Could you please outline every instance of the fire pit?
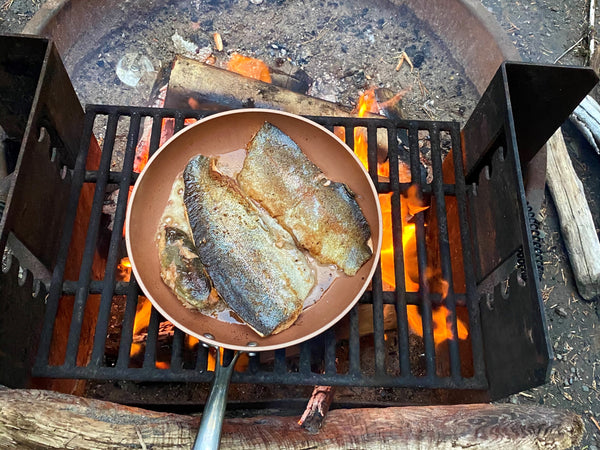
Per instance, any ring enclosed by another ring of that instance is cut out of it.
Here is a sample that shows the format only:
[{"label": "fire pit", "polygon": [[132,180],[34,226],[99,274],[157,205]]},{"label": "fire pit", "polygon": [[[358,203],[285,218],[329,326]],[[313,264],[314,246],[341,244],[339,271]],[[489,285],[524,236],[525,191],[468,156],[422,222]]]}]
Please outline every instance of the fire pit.
[{"label": "fire pit", "polygon": [[[371,290],[361,299],[373,318],[361,316],[360,305],[350,313],[345,325],[303,344],[295,351],[249,356],[245,370],[234,373],[234,383],[395,387],[482,391],[494,399],[547,381],[551,356],[537,281],[538,274],[521,172],[548,136],[596,80],[594,73],[579,69],[509,63],[501,66],[462,131],[456,122],[330,117],[310,117],[330,129],[343,128],[346,141],[355,148],[355,128],[366,129],[368,170],[380,193],[383,206],[388,197],[391,208],[385,213],[390,224],[393,274],[384,268],[376,272]],[[29,322],[27,342],[11,342],[3,353],[4,383],[16,386],[33,377],[179,382],[203,382],[212,379],[210,352],[176,329],[166,334],[168,345],[161,349],[159,328],[165,323],[156,311],[151,309],[142,361],[137,364],[131,353],[137,307],[144,300],[134,279],[118,281],[118,265],[123,256],[122,231],[128,188],[136,179],[133,163],[143,117],[152,117],[149,153],[157,150],[164,119],[173,119],[177,131],[187,120],[202,117],[204,112],[137,107],[90,105],[82,113],[55,50],[43,39],[10,37],[4,38],[2,67],[27,67],[2,94],[17,106],[21,98],[30,98],[31,116],[12,107],[3,113],[18,121],[29,117],[29,127],[22,126],[23,146],[2,220],[2,248],[12,231],[43,263],[54,268],[43,319]],[[44,286],[32,300],[29,274],[21,284],[14,259],[10,270],[2,275],[3,289],[10,289],[15,298],[27,299],[28,311],[1,325],[2,333],[25,327],[15,318],[40,317]],[[97,247],[106,185],[118,183],[120,191],[105,260],[99,257]],[[117,127],[123,120],[129,128],[123,167],[112,171],[111,160]],[[388,139],[387,174],[378,173],[377,135],[383,129]],[[403,217],[402,210],[413,190],[430,207]],[[91,132],[99,116],[107,117],[101,155]],[[429,183],[420,169],[420,155],[426,147],[431,156],[433,177]],[[544,93],[549,85],[553,92],[564,91],[561,79],[580,78],[558,102]],[[403,181],[398,172],[402,152],[409,151],[409,181]],[[44,190],[36,187],[35,173],[56,173]],[[414,225],[413,247],[402,245],[407,219]],[[33,203],[44,209],[45,223],[35,222],[36,210],[13,206]],[[34,366],[16,364],[25,349],[32,358],[38,340]],[[417,277],[412,288],[408,253],[414,253]],[[442,141],[450,142],[451,156],[442,161]],[[391,308],[396,331],[388,331],[385,320]],[[419,310],[419,324],[408,322],[410,310]],[[85,219],[84,236],[77,237],[77,222]],[[365,348],[372,348],[372,366],[365,361]],[[107,344],[107,333],[118,342],[116,351]],[[41,156],[53,148],[51,166]],[[361,335],[361,326],[369,328],[369,344]],[[428,268],[440,270],[441,278],[430,277]],[[109,333],[111,317],[120,325]],[[433,319],[440,310],[443,318],[437,325]],[[408,328],[421,330],[419,339]],[[24,307],[11,301],[6,307]]]}]

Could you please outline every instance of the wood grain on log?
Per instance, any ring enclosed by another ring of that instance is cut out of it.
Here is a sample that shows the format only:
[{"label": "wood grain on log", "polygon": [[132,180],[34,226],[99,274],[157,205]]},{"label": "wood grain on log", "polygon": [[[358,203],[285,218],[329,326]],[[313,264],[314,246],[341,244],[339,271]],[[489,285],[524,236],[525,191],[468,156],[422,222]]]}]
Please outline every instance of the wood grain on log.
[{"label": "wood grain on log", "polygon": [[[399,449],[514,449],[567,448],[577,444],[581,439],[584,428],[581,418],[573,413],[538,406],[474,404],[470,405],[375,408],[330,411],[319,434],[310,434],[298,426],[296,417],[263,417],[225,419],[221,443],[221,449],[299,449],[314,448],[323,449],[346,448]],[[0,447],[105,449],[110,448],[191,448],[199,424],[199,418],[155,412],[48,391],[0,389]]]},{"label": "wood grain on log", "polygon": [[[351,117],[357,116],[352,109],[339,104],[289,90],[279,86],[248,77],[187,58],[178,55],[174,60],[170,76],[165,103],[165,107],[176,108],[188,108],[219,111],[252,107],[280,110],[299,115]],[[377,145],[383,161],[387,154],[387,134],[380,128],[377,133]],[[364,116],[370,118],[384,118],[376,114],[368,113]]]},{"label": "wood grain on log", "polygon": [[578,291],[583,298],[589,300],[600,294],[600,244],[593,220],[585,195],[582,184],[574,170],[560,128],[550,139],[547,144],[548,155],[547,170],[547,181],[557,209],[561,229],[573,271]]},{"label": "wood grain on log", "polygon": [[166,107],[226,110],[250,107],[279,109],[296,114],[352,117],[352,110],[335,103],[308,96],[271,84],[199,62],[185,57],[177,56],[172,67],[165,104]]}]

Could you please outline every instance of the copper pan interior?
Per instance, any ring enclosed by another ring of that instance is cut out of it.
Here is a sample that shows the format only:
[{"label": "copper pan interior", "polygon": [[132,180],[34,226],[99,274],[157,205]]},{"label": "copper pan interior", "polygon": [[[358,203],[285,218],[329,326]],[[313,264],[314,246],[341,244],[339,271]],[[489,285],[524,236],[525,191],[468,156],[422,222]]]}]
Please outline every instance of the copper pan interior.
[{"label": "copper pan interior", "polygon": [[[345,144],[329,131],[309,120],[283,112],[260,109],[244,109],[217,114],[187,127],[164,144],[150,160],[136,183],[128,206],[126,225],[126,243],[134,274],[144,293],[165,318],[184,331],[209,344],[237,350],[255,351],[276,349],[299,343],[324,331],[344,316],[358,300],[368,285],[376,266],[381,248],[381,213],[375,188],[360,162]],[[290,136],[313,162],[318,165],[330,179],[346,183],[356,195],[359,204],[371,228],[374,255],[354,277],[344,277],[337,279],[316,304],[306,309],[289,329],[275,335],[262,338],[246,325],[226,323],[184,307],[161,279],[155,236],[161,215],[166,204],[173,181],[184,168],[189,159],[197,154],[218,155],[243,148],[266,120],[272,123]],[[207,338],[207,334],[213,335],[215,339]]]}]

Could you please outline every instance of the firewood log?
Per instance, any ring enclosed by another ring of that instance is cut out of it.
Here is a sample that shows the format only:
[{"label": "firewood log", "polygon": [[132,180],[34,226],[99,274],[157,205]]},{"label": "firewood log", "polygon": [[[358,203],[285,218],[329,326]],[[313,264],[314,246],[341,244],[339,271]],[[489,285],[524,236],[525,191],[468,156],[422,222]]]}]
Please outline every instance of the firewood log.
[{"label": "firewood log", "polygon": [[337,104],[291,91],[287,89],[183,57],[177,56],[174,61],[171,71],[165,103],[165,107],[222,110],[236,109],[246,107],[269,108],[283,110],[295,114],[337,116],[349,117],[353,112],[349,109]]},{"label": "firewood log", "polygon": [[589,300],[600,294],[600,244],[598,236],[582,185],[573,167],[560,128],[550,139],[547,144],[548,153],[547,172],[547,181],[557,209],[562,235],[564,239],[578,290],[583,298]]},{"label": "firewood log", "polygon": [[[206,110],[221,111],[251,107],[281,110],[295,114],[304,115],[348,117],[355,116],[352,109],[338,104],[300,93],[203,63],[177,55],[172,66],[165,103],[165,107],[174,108],[188,108]],[[387,154],[387,136],[382,130],[378,130],[377,137],[377,146],[383,160]],[[384,118],[378,114],[366,113],[367,118]]]},{"label": "firewood log", "polygon": [[[225,420],[221,442],[221,449],[299,449],[303,448],[448,449],[460,447],[474,449],[537,449],[542,448],[565,449],[580,442],[584,429],[582,419],[574,413],[540,406],[474,404],[468,405],[342,409],[330,411],[319,434],[309,434],[297,424],[298,417],[265,416],[248,418],[231,418]],[[110,448],[191,448],[200,420],[196,417],[156,412],[49,391],[31,390],[13,390],[0,388],[0,447],[105,449]]]}]

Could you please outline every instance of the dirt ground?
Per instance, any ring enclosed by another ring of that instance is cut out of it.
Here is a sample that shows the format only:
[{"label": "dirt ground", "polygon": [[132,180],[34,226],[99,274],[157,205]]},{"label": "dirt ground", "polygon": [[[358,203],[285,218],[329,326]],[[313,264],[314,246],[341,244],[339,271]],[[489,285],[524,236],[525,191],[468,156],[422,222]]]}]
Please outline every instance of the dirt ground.
[{"label": "dirt ground", "polygon": [[[597,450],[600,446],[600,307],[600,302],[586,302],[578,295],[564,245],[562,241],[556,212],[548,191],[543,209],[545,241],[545,268],[542,285],[550,336],[556,357],[550,383],[541,387],[511,396],[507,401],[522,404],[539,404],[572,410],[584,419],[586,430],[580,449]],[[542,63],[554,63],[580,65],[585,63],[586,50],[585,41],[579,42],[586,30],[588,4],[587,0],[571,0],[567,2],[559,0],[482,0],[483,5],[493,14],[516,46],[523,60]],[[582,180],[597,228],[600,224],[600,156],[593,151],[568,121],[562,128],[576,171]],[[18,32],[39,7],[40,0],[9,0],[0,3],[0,32]],[[331,80],[318,80],[315,93],[326,97],[330,88],[340,98],[356,98],[355,92],[336,91],[337,87]],[[348,76],[361,78],[370,73],[360,63],[348,69]],[[283,41],[279,47],[270,49],[280,55],[287,48]],[[453,115],[435,118],[460,120],[460,116]],[[418,107],[415,112],[424,113]],[[599,99],[596,90],[594,96]]]}]

